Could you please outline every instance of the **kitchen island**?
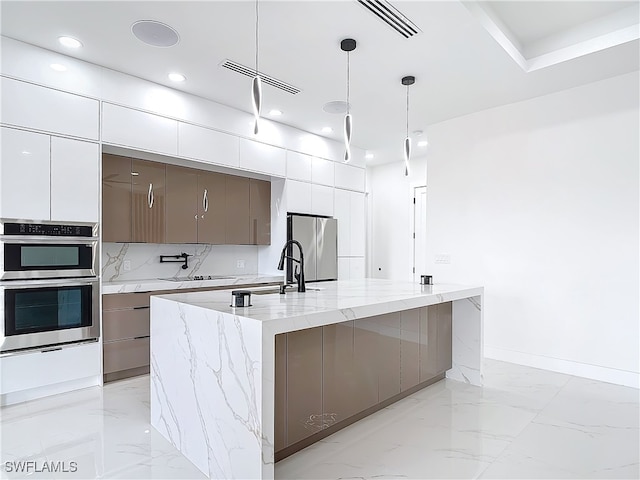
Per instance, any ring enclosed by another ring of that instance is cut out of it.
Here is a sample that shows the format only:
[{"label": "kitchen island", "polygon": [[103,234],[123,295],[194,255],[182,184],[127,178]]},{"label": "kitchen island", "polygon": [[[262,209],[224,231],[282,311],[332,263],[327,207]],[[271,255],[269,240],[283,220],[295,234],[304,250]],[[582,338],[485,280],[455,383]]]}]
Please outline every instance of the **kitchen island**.
[{"label": "kitchen island", "polygon": [[[368,279],[357,281],[326,282],[309,285],[306,293],[289,292],[285,295],[254,291],[251,307],[231,308],[231,291],[186,293],[151,297],[151,424],[210,478],[274,478],[275,449],[286,446],[287,433],[300,446],[300,430],[308,430],[306,441],[332,427],[336,414],[305,408],[305,401],[288,398],[291,409],[314,412],[302,426],[294,423],[287,428],[287,413],[282,408],[295,386],[311,401],[322,402],[328,393],[303,384],[320,374],[318,385],[328,387],[327,365],[323,363],[323,338],[333,339],[332,352],[342,336],[322,337],[334,325],[347,328],[353,338],[367,338],[370,359],[384,354],[389,339],[401,343],[413,334],[419,343],[411,343],[417,365],[408,367],[406,354],[396,373],[371,368],[367,371],[352,369],[370,377],[363,387],[375,382],[375,395],[381,395],[384,375],[387,382],[412,372],[417,379],[403,393],[407,394],[442,377],[436,375],[424,376],[430,357],[437,361],[438,349],[429,347],[435,338],[448,338],[450,343],[446,377],[476,385],[482,385],[483,288],[451,285],[420,285],[415,283]],[[277,345],[293,335],[317,332],[320,350],[311,344],[289,341],[292,361],[298,361],[297,366],[287,366]],[[449,337],[436,334],[427,320],[433,306],[449,305]],[[364,411],[352,411],[346,423],[372,411],[403,396],[397,387],[377,405],[368,403]],[[304,369],[294,380],[291,376],[301,365]],[[290,382],[289,391],[283,382],[282,371]],[[340,364],[333,366],[333,372],[340,375]],[[355,366],[360,355],[352,350]],[[307,363],[315,356],[321,364]],[[334,363],[347,356],[336,355]],[[346,390],[341,395],[348,397],[350,392]],[[367,388],[352,391],[359,394]],[[395,327],[389,322],[397,318]],[[375,365],[388,366],[387,361]]]}]

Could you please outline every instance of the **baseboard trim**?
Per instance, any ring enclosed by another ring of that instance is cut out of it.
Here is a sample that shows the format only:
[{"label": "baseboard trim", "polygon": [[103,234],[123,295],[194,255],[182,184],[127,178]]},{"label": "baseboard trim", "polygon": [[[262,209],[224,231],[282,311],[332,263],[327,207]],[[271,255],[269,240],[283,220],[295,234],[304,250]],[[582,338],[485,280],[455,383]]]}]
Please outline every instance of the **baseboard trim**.
[{"label": "baseboard trim", "polygon": [[25,390],[7,393],[0,395],[0,406],[6,406],[60,394],[95,386],[101,386],[101,379],[98,375],[84,378]]},{"label": "baseboard trim", "polygon": [[640,389],[640,373],[621,370],[577,362],[521,352],[484,345],[484,357],[492,359],[499,360],[572,375]]}]

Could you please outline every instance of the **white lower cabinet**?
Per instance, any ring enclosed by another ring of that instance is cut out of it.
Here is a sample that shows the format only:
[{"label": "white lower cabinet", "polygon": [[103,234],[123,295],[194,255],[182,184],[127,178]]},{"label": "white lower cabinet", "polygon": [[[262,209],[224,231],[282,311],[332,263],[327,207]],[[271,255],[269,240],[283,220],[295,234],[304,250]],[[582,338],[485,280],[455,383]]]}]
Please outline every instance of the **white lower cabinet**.
[{"label": "white lower cabinet", "polygon": [[2,154],[0,158],[0,217],[31,220],[75,221],[99,222],[99,192],[100,178],[99,173],[100,153],[98,144],[94,143],[57,137],[2,127],[0,131]]},{"label": "white lower cabinet", "polygon": [[99,190],[100,178],[99,174],[100,152],[98,144],[55,137],[51,137],[51,220],[64,221],[98,222],[100,217],[99,206]]},{"label": "white lower cabinet", "polygon": [[101,350],[98,342],[84,344],[55,349],[44,349],[40,351],[4,357],[0,363],[0,403],[5,405],[65,392],[93,385],[100,385],[101,365]]},{"label": "white lower cabinet", "polygon": [[1,154],[0,161],[0,217],[4,218],[46,220],[50,219],[50,136],[25,131],[2,127],[0,131]]}]

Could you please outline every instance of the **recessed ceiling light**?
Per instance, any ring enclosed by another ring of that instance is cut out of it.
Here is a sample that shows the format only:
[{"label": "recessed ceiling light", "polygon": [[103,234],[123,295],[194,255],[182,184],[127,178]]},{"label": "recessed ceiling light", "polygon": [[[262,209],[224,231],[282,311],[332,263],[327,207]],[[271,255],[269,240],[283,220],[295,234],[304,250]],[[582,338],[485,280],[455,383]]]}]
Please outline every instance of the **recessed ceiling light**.
[{"label": "recessed ceiling light", "polygon": [[186,80],[186,77],[183,75],[179,73],[169,73],[168,76],[169,79],[174,82],[182,82]]},{"label": "recessed ceiling light", "polygon": [[428,141],[424,140],[417,142],[418,147],[426,147],[428,145]]},{"label": "recessed ceiling light", "polygon": [[31,153],[32,152],[28,151],[25,150],[20,153],[23,155],[31,155]]},{"label": "recessed ceiling light", "polygon": [[365,158],[368,159],[373,159],[374,157],[375,156],[371,153],[367,153],[366,155],[365,153]]},{"label": "recessed ceiling light", "polygon": [[321,131],[324,133],[330,133],[334,130],[330,127],[323,127]]},{"label": "recessed ceiling light", "polygon": [[74,38],[66,36],[62,36],[58,38],[59,43],[64,46],[70,48],[78,48],[82,46],[82,43],[78,40]]},{"label": "recessed ceiling light", "polygon": [[134,23],[131,28],[133,34],[141,41],[149,45],[159,47],[170,47],[176,45],[179,41],[180,38],[177,31],[168,25],[163,23],[151,20],[142,20]]},{"label": "recessed ceiling light", "polygon": [[349,105],[344,101],[332,101],[327,103],[323,107],[323,111],[333,114],[343,114],[347,112],[347,108]]},{"label": "recessed ceiling light", "polygon": [[273,110],[270,110],[269,114],[273,116],[278,116],[282,115],[282,111],[275,109],[271,109]]},{"label": "recessed ceiling light", "polygon": [[55,63],[53,64],[51,64],[50,67],[51,68],[56,71],[61,72],[63,72],[67,70],[67,67],[61,64]]},{"label": "recessed ceiling light", "polygon": [[423,130],[414,130],[412,133],[416,136],[420,136],[424,134]]}]

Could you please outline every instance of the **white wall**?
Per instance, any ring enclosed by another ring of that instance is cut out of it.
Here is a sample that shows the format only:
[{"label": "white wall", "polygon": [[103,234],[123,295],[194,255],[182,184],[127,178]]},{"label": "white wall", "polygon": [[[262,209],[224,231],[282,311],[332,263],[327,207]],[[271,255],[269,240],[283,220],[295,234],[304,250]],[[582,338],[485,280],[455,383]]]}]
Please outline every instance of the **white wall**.
[{"label": "white wall", "polygon": [[[367,188],[369,193],[368,200],[368,252],[370,253],[368,261],[368,277],[401,280],[414,280],[413,267],[413,202],[414,188],[426,185],[426,158],[411,159],[409,176],[404,176],[404,162],[387,164],[368,169]],[[425,271],[415,271],[418,276],[429,272]]]},{"label": "white wall", "polygon": [[[639,164],[639,76],[636,72],[553,94],[447,121],[429,128],[427,236],[427,267],[437,281],[485,285],[485,352],[486,356],[631,386],[639,386]],[[374,253],[371,265],[386,264],[389,276],[399,275],[398,265],[406,264],[405,244],[401,239],[407,224],[405,202],[394,198],[406,190],[406,181],[398,173],[391,175],[397,165],[374,168],[372,189],[381,184],[392,193],[388,212],[374,214]],[[435,264],[437,254],[450,254],[451,265]],[[392,223],[375,228],[383,218],[392,219]],[[375,241],[383,245],[376,250]]]}]

